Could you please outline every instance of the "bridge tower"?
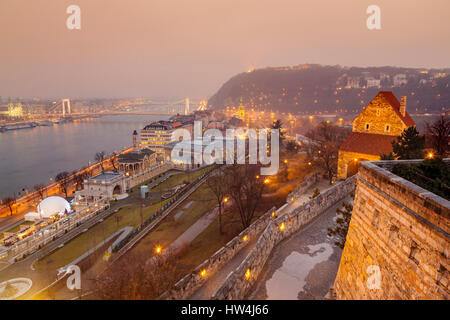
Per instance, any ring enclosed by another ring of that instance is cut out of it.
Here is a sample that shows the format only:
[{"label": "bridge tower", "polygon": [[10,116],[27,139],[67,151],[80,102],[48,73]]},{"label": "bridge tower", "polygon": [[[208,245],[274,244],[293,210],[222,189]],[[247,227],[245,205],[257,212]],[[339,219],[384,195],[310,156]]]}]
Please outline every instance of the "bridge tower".
[{"label": "bridge tower", "polygon": [[71,115],[71,110],[70,99],[65,98],[67,99],[62,99],[62,111],[63,117],[65,117],[66,111],[66,106],[67,108],[67,114]]},{"label": "bridge tower", "polygon": [[189,98],[186,98],[185,101],[185,115],[188,115],[189,113],[190,106],[190,102]]}]

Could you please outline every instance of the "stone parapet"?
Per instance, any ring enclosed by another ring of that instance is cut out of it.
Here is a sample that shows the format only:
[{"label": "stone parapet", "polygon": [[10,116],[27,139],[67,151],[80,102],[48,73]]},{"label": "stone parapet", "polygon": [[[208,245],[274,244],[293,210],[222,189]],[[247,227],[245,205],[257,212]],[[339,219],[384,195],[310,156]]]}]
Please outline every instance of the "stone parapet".
[{"label": "stone parapet", "polygon": [[214,294],[212,298],[220,300],[229,300],[244,299],[253,285],[257,280],[259,275],[262,270],[274,247],[278,245],[281,241],[289,237],[305,225],[332,205],[343,199],[353,191],[355,187],[355,176],[336,185],[322,194],[300,206],[291,212],[278,217],[270,222],[260,236],[255,246],[238,268],[229,274],[227,278]]},{"label": "stone parapet", "polygon": [[362,162],[359,168],[357,186],[352,216],[334,288],[338,299],[449,299],[450,295],[449,269],[450,241],[449,233],[450,209],[450,202],[388,171],[397,163],[418,163],[423,160],[408,160],[406,161],[392,161]]}]

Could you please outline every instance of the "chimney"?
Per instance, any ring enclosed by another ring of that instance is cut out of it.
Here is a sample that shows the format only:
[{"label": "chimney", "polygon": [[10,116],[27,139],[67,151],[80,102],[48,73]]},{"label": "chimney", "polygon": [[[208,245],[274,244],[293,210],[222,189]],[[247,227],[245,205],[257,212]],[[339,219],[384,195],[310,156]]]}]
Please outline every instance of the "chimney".
[{"label": "chimney", "polygon": [[405,114],[406,116],[406,103],[407,97],[405,96],[401,96],[400,111],[400,112],[404,118]]}]

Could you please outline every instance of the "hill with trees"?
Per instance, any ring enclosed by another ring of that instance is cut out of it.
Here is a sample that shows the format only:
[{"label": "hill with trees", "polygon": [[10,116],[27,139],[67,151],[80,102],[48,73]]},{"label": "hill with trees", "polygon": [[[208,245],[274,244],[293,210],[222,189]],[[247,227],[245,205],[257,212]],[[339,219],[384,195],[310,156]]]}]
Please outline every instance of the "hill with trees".
[{"label": "hill with trees", "polygon": [[380,91],[393,91],[398,98],[404,95],[408,97],[408,110],[412,113],[438,112],[447,109],[450,105],[450,69],[428,69],[389,67],[348,67],[305,64],[300,66],[257,69],[236,75],[227,81],[207,102],[212,109],[221,109],[237,107],[242,99],[242,103],[248,107],[260,110],[275,110],[294,113],[351,113],[358,112]]}]

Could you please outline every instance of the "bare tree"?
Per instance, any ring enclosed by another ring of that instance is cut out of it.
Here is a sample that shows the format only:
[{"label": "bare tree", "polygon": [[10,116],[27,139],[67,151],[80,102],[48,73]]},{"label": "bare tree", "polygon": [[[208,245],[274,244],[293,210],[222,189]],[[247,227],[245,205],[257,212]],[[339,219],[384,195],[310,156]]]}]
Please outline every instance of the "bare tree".
[{"label": "bare tree", "polygon": [[36,192],[41,200],[43,200],[45,195],[46,187],[44,184],[36,184],[34,187],[35,192]]},{"label": "bare tree", "polygon": [[13,207],[16,202],[16,199],[12,197],[7,197],[3,198],[2,202],[5,206],[9,207],[10,213],[12,217],[13,214]]},{"label": "bare tree", "polygon": [[226,190],[232,199],[234,205],[237,209],[240,215],[243,229],[247,228],[249,226],[260,203],[264,189],[264,178],[260,176],[260,170],[261,166],[257,165],[243,164],[236,164],[228,167],[224,170],[224,182]]},{"label": "bare tree", "polygon": [[95,155],[95,161],[97,161],[100,165],[103,173],[104,171],[103,162],[104,162],[106,154],[105,151],[100,151],[102,152],[97,152]]},{"label": "bare tree", "polygon": [[74,171],[73,174],[74,180],[73,178],[75,185],[76,183],[77,189],[82,189],[84,186],[84,181],[88,176],[87,172],[86,172],[82,170],[80,171]]},{"label": "bare tree", "polygon": [[331,185],[333,177],[337,171],[338,151],[340,146],[349,132],[326,122],[321,122],[317,127],[307,133],[308,137],[315,141],[307,147],[308,162],[309,161],[317,165],[324,170],[327,174],[330,183]]},{"label": "bare tree", "polygon": [[117,171],[118,170],[116,166],[116,162],[117,160],[118,154],[117,152],[113,152],[111,155],[110,159],[110,163],[111,165],[114,169],[114,171]]},{"label": "bare tree", "polygon": [[94,280],[94,291],[98,298],[108,300],[141,300],[156,299],[173,285],[182,276],[181,265],[172,254],[165,254],[148,260],[148,255],[144,255],[131,252],[127,254],[127,258],[119,260],[112,265],[103,273]]},{"label": "bare tree", "polygon": [[65,172],[61,172],[56,175],[55,180],[59,185],[61,189],[65,194],[66,197],[68,197],[68,189],[70,185],[70,181],[69,177],[70,177],[68,172],[64,171]]},{"label": "bare tree", "polygon": [[216,175],[213,175],[208,178],[206,182],[206,183],[208,187],[213,193],[217,202],[218,206],[219,216],[219,230],[220,234],[223,234],[222,221],[222,211],[224,203],[224,201],[226,197],[226,187],[223,183],[222,171]]},{"label": "bare tree", "polygon": [[433,148],[435,152],[443,158],[448,150],[449,139],[450,133],[450,118],[442,116],[440,118],[431,124],[427,123],[426,126],[426,133],[430,138]]}]

